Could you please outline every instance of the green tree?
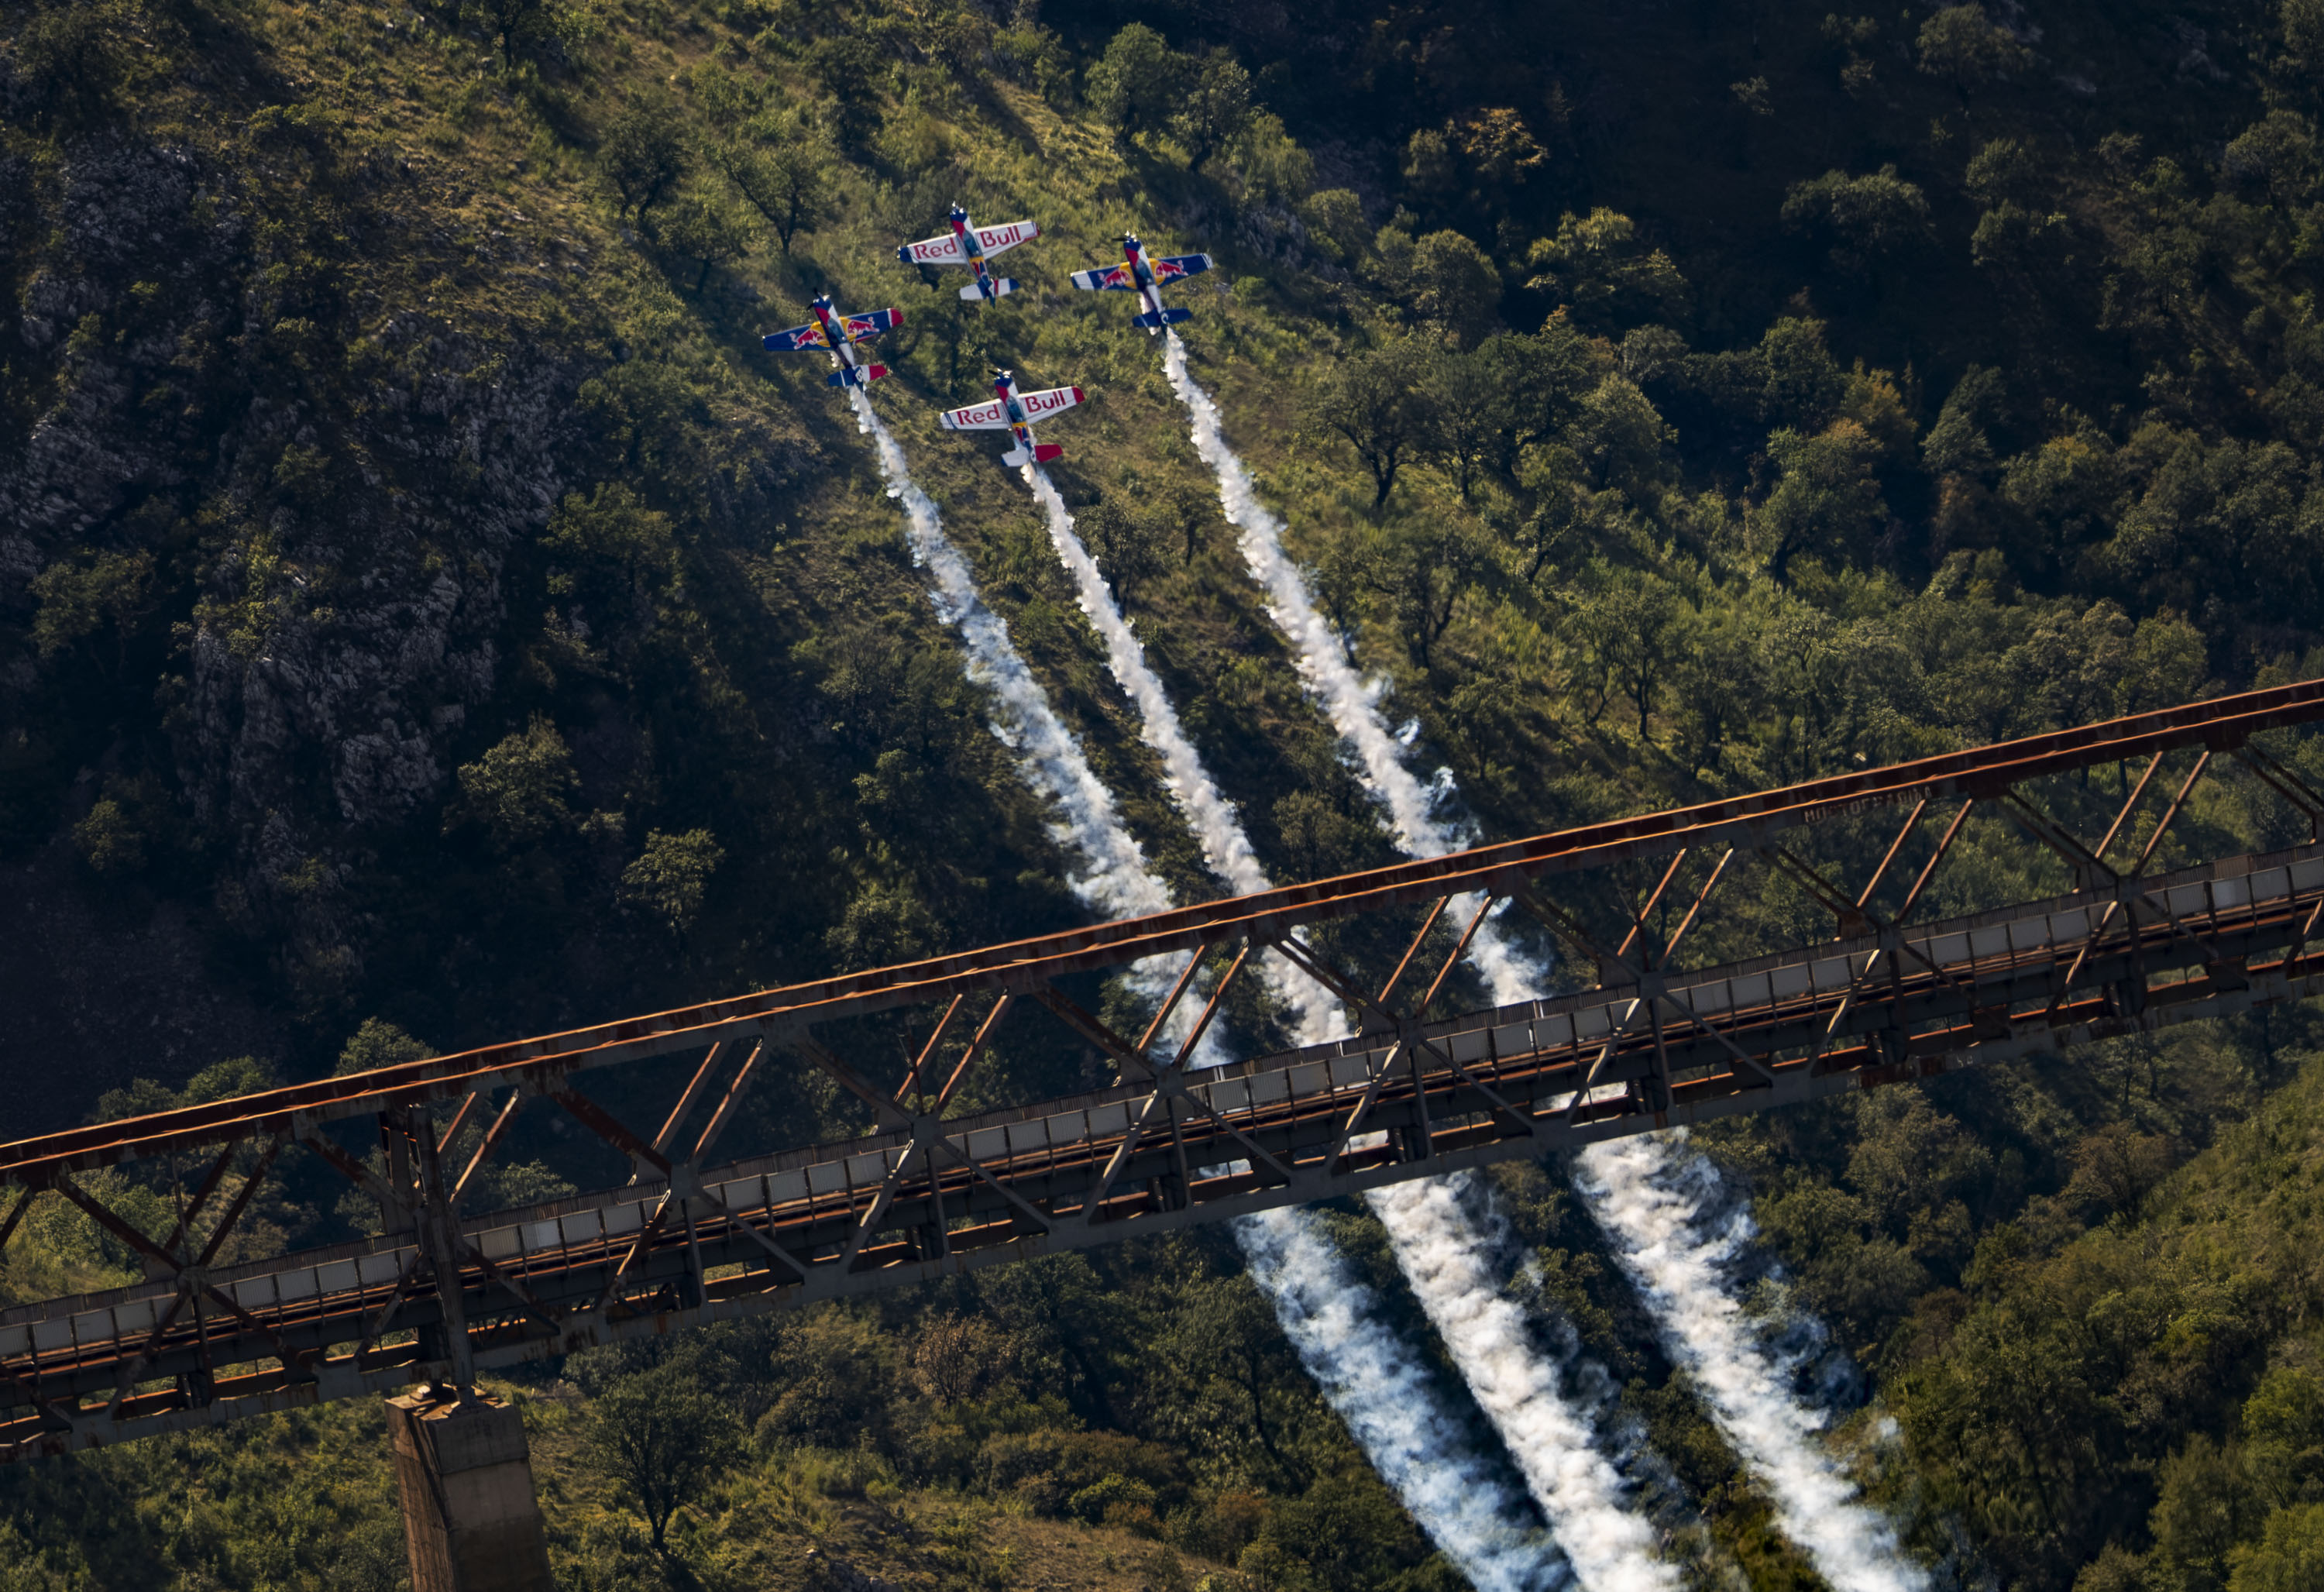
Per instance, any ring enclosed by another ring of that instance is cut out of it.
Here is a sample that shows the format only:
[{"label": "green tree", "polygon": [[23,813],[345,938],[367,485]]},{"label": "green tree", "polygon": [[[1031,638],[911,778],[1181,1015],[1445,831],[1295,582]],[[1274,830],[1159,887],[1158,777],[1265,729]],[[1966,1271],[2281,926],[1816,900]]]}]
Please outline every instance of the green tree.
[{"label": "green tree", "polygon": [[760,1438],[845,1448],[883,1435],[904,1376],[896,1347],[862,1313],[843,1309],[827,1309],[788,1320],[768,1357],[776,1385],[773,1399],[759,1427]]},{"label": "green tree", "polygon": [[1353,263],[1361,254],[1369,241],[1362,203],[1358,195],[1345,189],[1332,189],[1312,193],[1300,207],[1300,215],[1311,242],[1340,263]]},{"label": "green tree", "polygon": [[1458,615],[1460,603],[1493,560],[1489,546],[1465,517],[1439,514],[1398,526],[1386,538],[1371,566],[1369,584],[1391,602],[1397,631],[1411,657],[1425,672],[1432,667],[1436,646]]},{"label": "green tree", "polygon": [[1632,218],[1601,206],[1583,216],[1563,214],[1554,236],[1535,240],[1526,253],[1526,264],[1534,273],[1525,284],[1528,290],[1544,293],[1572,310],[1575,319],[1583,326],[1608,328],[1649,317],[1675,315],[1683,308],[1689,291],[1685,281],[1665,251],[1643,249]]},{"label": "green tree", "polygon": [[620,194],[623,209],[634,216],[641,230],[649,230],[649,213],[676,188],[692,163],[678,107],[667,97],[656,94],[635,99],[621,112],[608,127],[599,150],[599,163]]},{"label": "green tree", "polygon": [[2267,1518],[2260,1541],[2234,1550],[2227,1592],[2310,1592],[2324,1584],[2324,1503],[2313,1503],[2277,1510]]},{"label": "green tree", "polygon": [[1647,490],[1659,471],[1663,453],[1673,436],[1645,393],[1625,377],[1609,374],[1579,400],[1563,433],[1575,455],[1589,469],[1598,488],[1616,487],[1636,495]]},{"label": "green tree", "polygon": [[1165,129],[1177,110],[1188,81],[1190,62],[1171,50],[1159,33],[1141,23],[1129,23],[1115,33],[1100,60],[1088,69],[1085,92],[1093,109],[1122,136]]},{"label": "green tree", "polygon": [[366,1019],[344,1045],[334,1069],[335,1077],[372,1071],[428,1058],[438,1053],[391,1021],[375,1017]]},{"label": "green tree", "polygon": [[1924,1457],[1932,1479],[2020,1578],[2038,1568],[2078,1558],[2061,1538],[2077,1524],[2078,1494],[2119,1479],[2124,1454],[2118,1419],[2105,1395],[2111,1382],[2064,1299],[2014,1298],[1960,1322],[1941,1361],[1915,1368],[1892,1385],[1914,1453]]},{"label": "green tree", "polygon": [[817,139],[799,129],[779,128],[761,143],[720,144],[715,154],[723,170],[749,203],[776,233],[786,257],[789,254],[794,238],[802,230],[812,230],[829,212],[831,203],[830,153]]},{"label": "green tree", "polygon": [[13,73],[17,94],[34,125],[46,129],[78,130],[96,125],[112,115],[125,60],[114,35],[132,22],[126,8],[114,0],[37,7],[16,38]]},{"label": "green tree", "polygon": [[587,1453],[595,1468],[622,1490],[646,1521],[655,1551],[666,1553],[666,1532],[672,1515],[742,1456],[743,1433],[739,1421],[725,1403],[706,1390],[689,1361],[676,1358],[616,1380],[594,1400],[586,1430]]},{"label": "green tree", "polygon": [[1483,197],[1500,206],[1508,202],[1517,189],[1548,169],[1550,158],[1517,111],[1508,107],[1488,107],[1462,119],[1450,130]]},{"label": "green tree", "polygon": [[725,856],[710,830],[699,828],[680,833],[650,831],[641,855],[622,870],[616,896],[624,906],[659,922],[674,935],[686,933],[700,912],[709,879]]},{"label": "green tree", "polygon": [[97,874],[109,877],[125,876],[140,870],[146,861],[145,839],[121,804],[111,796],[103,796],[91,805],[90,811],[73,825],[73,839],[86,863]]},{"label": "green tree", "polygon": [[1966,112],[1973,91],[2007,76],[2031,69],[2034,55],[2009,29],[1990,20],[1982,5],[1972,2],[1939,9],[1922,24],[1917,40],[1920,70],[1951,83]]},{"label": "green tree", "polygon": [[514,72],[519,47],[554,37],[564,19],[561,0],[465,0],[459,10],[463,19],[481,27],[498,39],[505,69]]},{"label": "green tree", "polygon": [[1377,840],[1377,831],[1334,802],[1330,795],[1311,787],[1291,791],[1277,801],[1272,814],[1283,847],[1296,861],[1296,877],[1308,879],[1330,878],[1364,867]]},{"label": "green tree", "polygon": [[1813,180],[1793,183],[1780,209],[1781,219],[1787,228],[1820,235],[1828,240],[1830,257],[1837,267],[1852,273],[1865,273],[1926,235],[1929,214],[1925,198],[1919,187],[1901,178],[1892,163],[1873,173],[1855,177],[1834,170]]},{"label": "green tree", "polygon": [[1967,368],[1946,399],[1937,420],[1923,440],[1923,458],[1927,468],[1936,474],[1989,475],[1997,467],[1997,457],[1986,428],[2002,417],[2006,402],[2006,385],[2000,371],[1973,364]]},{"label": "green tree", "polygon": [[656,230],[660,241],[670,252],[698,264],[694,293],[702,293],[714,264],[740,257],[748,252],[751,237],[743,220],[722,194],[696,186],[679,195]]},{"label": "green tree", "polygon": [[864,881],[852,895],[838,923],[825,932],[825,944],[836,967],[844,971],[894,965],[926,955],[935,949],[939,929],[928,908],[908,883],[873,879]]},{"label": "green tree", "polygon": [[1463,349],[1474,348],[1494,324],[1501,295],[1500,278],[1491,261],[1477,244],[1458,231],[1443,230],[1423,236],[1416,244],[1411,268],[1415,308],[1425,317],[1442,328]]},{"label": "green tree", "polygon": [[1779,582],[1786,579],[1791,560],[1803,552],[1836,551],[1847,556],[1858,553],[1886,520],[1886,509],[1874,469],[1879,448],[1854,420],[1841,419],[1812,437],[1786,428],[1770,436],[1767,453],[1779,474],[1776,485],[1751,519],[1772,574]]},{"label": "green tree", "polygon": [[2310,63],[2324,58],[2324,0],[2282,0],[2280,19],[2287,47],[2297,56]]},{"label": "green tree", "polygon": [[1966,168],[1963,185],[1970,196],[1987,207],[2028,197],[2039,180],[2040,164],[2021,140],[2007,137],[1990,140],[1981,145]]},{"label": "green tree", "polygon": [[1343,360],[1310,398],[1310,423],[1346,439],[1375,482],[1374,513],[1385,505],[1402,466],[1425,446],[1430,424],[1425,399],[1416,388],[1414,351],[1407,348],[1365,350]]},{"label": "green tree", "polygon": [[1821,30],[1825,38],[1841,46],[1845,58],[1840,75],[1842,87],[1851,98],[1860,98],[1877,81],[1877,69],[1864,53],[1874,46],[1880,33],[1877,20],[1866,16],[1844,17],[1837,14],[1827,14]]},{"label": "green tree", "polygon": [[1445,1584],[1428,1578],[1420,1569],[1430,1557],[1428,1546],[1375,1473],[1369,1467],[1356,1466],[1342,1473],[1321,1477],[1302,1496],[1283,1501],[1239,1564],[1263,1585],[1346,1587],[1406,1585],[1434,1588]]},{"label": "green tree", "polygon": [[876,44],[858,32],[852,31],[818,40],[808,51],[807,69],[834,101],[831,122],[844,140],[858,140],[873,125],[879,111],[876,85],[888,66]]},{"label": "green tree", "polygon": [[2241,1415],[2248,1470],[2264,1496],[2279,1508],[2294,1504],[2324,1501],[2324,1376],[2305,1367],[2280,1366],[2269,1371],[2244,1404]]},{"label": "green tree", "polygon": [[1499,463],[1505,474],[1515,473],[1522,450],[1555,436],[1576,415],[1582,400],[1600,385],[1604,371],[1599,348],[1562,313],[1552,316],[1538,334],[1494,336],[1477,351],[1487,361],[1508,396],[1508,410]]},{"label": "green tree", "polygon": [[1163,548],[1166,532],[1158,520],[1111,499],[1088,507],[1076,517],[1078,527],[1125,611],[1135,605],[1137,594],[1166,567]]},{"label": "green tree", "polygon": [[525,731],[507,736],[476,760],[458,768],[459,796],[446,817],[447,832],[465,824],[478,824],[503,851],[539,841],[567,825],[572,819],[567,798],[578,786],[566,742],[549,720],[535,714]]},{"label": "green tree", "polygon": [[1785,316],[1775,321],[1748,360],[1758,391],[1753,395],[1758,418],[1803,430],[1820,430],[1838,417],[1847,395],[1848,378],[1830,354],[1821,321]]},{"label": "green tree", "polygon": [[86,564],[66,559],[52,563],[33,577],[29,587],[38,604],[30,630],[38,656],[48,660],[109,626],[115,634],[114,669],[125,666],[129,639],[138,623],[152,610],[154,562],[152,553],[141,549],[128,553],[97,553]]},{"label": "green tree", "polygon": [[[2066,219],[2062,213],[2045,211],[2036,204],[2043,166],[2021,139],[1998,137],[1983,144],[1967,166],[1963,187],[1985,207],[1971,235],[1971,262],[1984,269],[2029,269],[2037,262],[2042,245],[2063,235]],[[2230,145],[2228,165],[2234,168],[2234,148]]]},{"label": "green tree", "polygon": [[1683,648],[1685,603],[1674,587],[1649,571],[1600,566],[1594,580],[1576,597],[1572,631],[1595,667],[1622,690],[1635,710],[1639,738],[1646,741],[1661,689]]},{"label": "green tree", "polygon": [[2319,562],[2324,558],[2324,497],[2307,480],[2297,451],[2281,442],[2245,442],[2230,437],[2213,443],[2192,430],[2155,423],[2135,435],[2124,462],[2144,475],[2141,492],[2121,512],[2115,536],[2095,556],[2100,570],[2120,583],[2135,606],[2196,613],[2225,604],[2272,622],[2298,622],[2317,600]]},{"label": "green tree", "polygon": [[2138,1134],[2128,1123],[2112,1123],[2084,1139],[2073,1152],[2074,1173],[2063,1197],[2096,1204],[2109,1216],[2123,1220],[2134,1219],[2172,1166],[2170,1145],[2164,1136]]},{"label": "green tree", "polygon": [[1187,145],[1191,164],[1197,169],[1250,125],[1256,111],[1250,76],[1230,51],[1219,47],[1183,73],[1183,81],[1176,96],[1176,107],[1168,119],[1171,130]]},{"label": "green tree", "polygon": [[2199,1431],[2175,1454],[2164,1459],[2158,1474],[2160,1495],[2149,1520],[2158,1558],[2171,1585],[2192,1592],[2221,1592],[2227,1584],[2234,1549],[2260,1528],[2263,1507],[2247,1474],[2240,1444],[2219,1444]]},{"label": "green tree", "polygon": [[621,481],[600,482],[586,494],[570,492],[556,508],[538,547],[550,560],[545,585],[550,594],[577,606],[592,637],[617,664],[626,665],[661,623],[663,603],[678,572],[670,516],[648,506],[633,488]]},{"label": "green tree", "polygon": [[1469,501],[1476,475],[1486,461],[1496,456],[1509,424],[1510,393],[1495,362],[1482,352],[1468,354],[1448,349],[1438,352],[1427,363],[1421,379],[1425,396],[1424,408],[1428,421],[1427,447],[1452,473],[1462,500]]},{"label": "green tree", "polygon": [[1407,140],[1400,167],[1405,201],[1424,216],[1442,216],[1451,211],[1461,187],[1455,145],[1444,131],[1425,127],[1415,131]]}]

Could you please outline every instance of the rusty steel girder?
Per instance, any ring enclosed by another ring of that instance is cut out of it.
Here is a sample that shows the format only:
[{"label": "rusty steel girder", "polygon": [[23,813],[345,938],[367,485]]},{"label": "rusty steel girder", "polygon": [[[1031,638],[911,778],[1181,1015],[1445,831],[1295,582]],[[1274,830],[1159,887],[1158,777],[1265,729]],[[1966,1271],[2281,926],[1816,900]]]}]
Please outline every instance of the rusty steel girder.
[{"label": "rusty steel girder", "polygon": [[[1127,921],[0,1146],[0,1254],[35,1198],[68,1199],[147,1264],[146,1284],[0,1311],[0,1458],[28,1458],[428,1378],[447,1378],[673,1327],[920,1281],[989,1263],[1328,1197],[1396,1180],[1775,1105],[2315,992],[2324,952],[2309,949],[2324,906],[2324,852],[2316,844],[2146,877],[2165,836],[2224,751],[2315,827],[2324,802],[2251,735],[2324,717],[2324,682],[2312,682]],[[632,1162],[632,1182],[525,1211],[464,1216],[461,1199],[529,1097],[544,1096]],[[1363,1032],[1335,1044],[1199,1072],[1183,1066],[1253,952],[1263,948],[1338,995]],[[383,1238],[222,1266],[219,1248],[278,1155],[313,1153],[379,1204]],[[1597,964],[1600,988],[1509,1008],[1427,1020],[1487,912],[1513,898]],[[954,1092],[1009,1012],[1031,1002],[1116,1064],[1114,1088],[1001,1110],[951,1115]],[[2003,813],[2072,870],[2071,895],[1907,927],[1977,805]],[[872,1111],[868,1136],[720,1163],[711,1157],[747,1088],[779,1046],[832,1073]],[[1841,938],[1745,962],[1681,971],[1675,955],[1745,851],[1834,916]],[[1141,1037],[1121,1036],[1057,988],[1058,976],[1194,951]],[[704,1053],[658,1132],[635,1132],[576,1087],[583,1070],[687,1050]],[[1297,932],[1308,924],[1396,906],[1425,908],[1418,931],[1376,996]],[[894,1089],[876,1085],[814,1030],[838,1019],[918,1003],[943,1012]],[[166,1236],[141,1231],[84,1183],[92,1170],[164,1153],[205,1167]],[[1896,805],[1907,818],[1861,888],[1841,887],[1781,842],[1785,830]],[[2031,778],[2141,757],[2151,760],[2094,848],[2018,788]],[[1618,940],[1544,897],[1544,880],[1637,859],[1668,860]],[[1932,806],[1950,820],[1897,907],[1874,902]],[[358,1157],[325,1130],[334,1120],[374,1118],[381,1148]],[[2159,814],[2147,796],[2168,754],[2200,751]],[[465,1127],[490,1120],[463,1167],[446,1163]],[[1680,885],[1689,855],[1716,853],[1704,879]],[[2130,837],[2142,847],[2126,866],[2107,860]],[[1202,958],[1233,952],[1219,977]]]}]

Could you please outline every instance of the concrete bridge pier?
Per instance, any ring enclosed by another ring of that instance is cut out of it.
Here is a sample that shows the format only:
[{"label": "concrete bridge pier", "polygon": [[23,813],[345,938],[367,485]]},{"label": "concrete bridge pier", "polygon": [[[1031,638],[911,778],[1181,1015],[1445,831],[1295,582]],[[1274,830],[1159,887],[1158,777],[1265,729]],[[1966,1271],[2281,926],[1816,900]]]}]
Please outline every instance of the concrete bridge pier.
[{"label": "concrete bridge pier", "polygon": [[473,1390],[464,1398],[451,1387],[425,1387],[385,1400],[414,1592],[555,1592],[521,1417],[517,1410]]}]

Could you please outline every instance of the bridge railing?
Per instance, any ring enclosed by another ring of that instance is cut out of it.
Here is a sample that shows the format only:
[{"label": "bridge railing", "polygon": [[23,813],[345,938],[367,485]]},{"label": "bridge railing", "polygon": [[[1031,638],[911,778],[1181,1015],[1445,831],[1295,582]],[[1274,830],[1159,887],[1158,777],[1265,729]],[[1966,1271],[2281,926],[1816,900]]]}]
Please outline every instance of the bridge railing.
[{"label": "bridge railing", "polygon": [[[152,1280],[131,1288],[0,1310],[0,1458],[23,1458],[512,1363],[674,1327],[933,1278],[971,1266],[1325,1197],[1397,1179],[1870,1085],[2314,992],[2324,966],[2310,945],[2324,906],[2324,855],[2312,842],[2324,801],[2255,734],[2324,717],[2320,681],[1411,864],[0,1146],[0,1247],[36,1199],[67,1199],[145,1262]],[[1215,1013],[1254,952],[1284,956],[1341,998],[1359,1033],[1333,1044],[1193,1072],[1156,1043],[1174,1006]],[[1444,990],[1467,938],[1445,914],[1464,895],[1466,921],[1512,900],[1581,953],[1600,984],[1522,1006],[1453,1014],[1395,990]],[[528,1100],[551,1101],[632,1162],[633,1182],[524,1211],[462,1217],[463,1198]],[[379,1204],[384,1236],[224,1265],[225,1243],[279,1156],[316,1155]],[[1038,1006],[1116,1067],[1114,1087],[998,1110],[965,1112],[959,1090],[1010,1010]],[[1676,954],[1747,847],[1771,876],[1831,913],[1840,938],[1686,971]],[[869,1134],[723,1162],[713,1155],[747,1090],[782,1049],[834,1075],[868,1110]],[[1975,809],[2005,815],[2072,877],[2069,894],[1923,924],[1932,883]],[[2310,844],[2157,873],[2166,838],[2226,758],[2310,830]],[[1184,963],[1164,1012],[1134,1041],[1075,1003],[1056,980],[1165,952]],[[588,1069],[692,1050],[701,1055],[657,1133],[635,1131],[577,1086]],[[206,1166],[166,1233],[141,1229],[89,1185],[92,1170],[161,1155]],[[1377,997],[1300,931],[1337,916],[1405,910],[1422,921]],[[930,1004],[943,1016],[892,1089],[825,1042],[852,1018]],[[1859,888],[1784,844],[1785,831],[1904,809],[1904,822]],[[2145,767],[2094,844],[2029,795],[2052,777],[2143,757]],[[1549,898],[1553,881],[1654,860],[1607,929],[1605,900],[1573,910]],[[379,1148],[356,1155],[331,1125],[369,1117]],[[1690,854],[1704,860],[1690,902],[1677,882]],[[466,1127],[475,1145],[462,1168],[446,1161]]]}]

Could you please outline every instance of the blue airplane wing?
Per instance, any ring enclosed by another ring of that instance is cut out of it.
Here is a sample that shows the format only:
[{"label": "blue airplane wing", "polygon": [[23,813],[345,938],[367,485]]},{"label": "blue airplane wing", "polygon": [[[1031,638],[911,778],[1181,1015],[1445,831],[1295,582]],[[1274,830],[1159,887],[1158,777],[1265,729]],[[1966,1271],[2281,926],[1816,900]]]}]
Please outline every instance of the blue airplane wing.
[{"label": "blue airplane wing", "polygon": [[1183,256],[1161,257],[1153,261],[1158,280],[1167,282],[1210,270],[1213,262],[1206,253]]},{"label": "blue airplane wing", "polygon": [[1072,280],[1075,287],[1085,290],[1120,291],[1136,290],[1137,284],[1131,272],[1125,264],[1111,267],[1072,272]]},{"label": "blue airplane wing", "polygon": [[823,328],[818,322],[765,336],[761,340],[764,350],[776,352],[826,348],[828,345]]},{"label": "blue airplane wing", "polygon": [[903,314],[899,309],[889,308],[876,311],[849,316],[844,318],[844,329],[851,342],[862,342],[893,329],[903,323]]}]

